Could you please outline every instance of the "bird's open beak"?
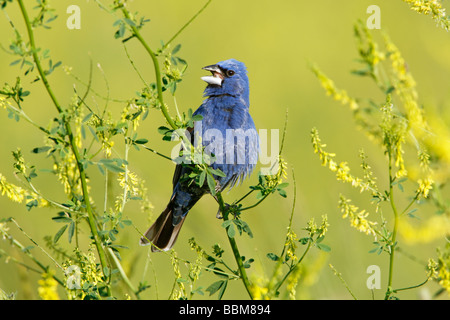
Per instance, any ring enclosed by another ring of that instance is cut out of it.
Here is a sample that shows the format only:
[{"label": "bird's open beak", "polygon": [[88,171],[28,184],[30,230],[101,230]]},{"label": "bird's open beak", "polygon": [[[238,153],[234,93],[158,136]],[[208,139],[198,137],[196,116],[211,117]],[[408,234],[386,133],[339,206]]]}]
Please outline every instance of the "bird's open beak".
[{"label": "bird's open beak", "polygon": [[203,69],[211,72],[213,74],[210,76],[206,76],[200,78],[209,84],[221,86],[223,81],[224,77],[222,70],[216,65],[211,65],[203,68]]}]

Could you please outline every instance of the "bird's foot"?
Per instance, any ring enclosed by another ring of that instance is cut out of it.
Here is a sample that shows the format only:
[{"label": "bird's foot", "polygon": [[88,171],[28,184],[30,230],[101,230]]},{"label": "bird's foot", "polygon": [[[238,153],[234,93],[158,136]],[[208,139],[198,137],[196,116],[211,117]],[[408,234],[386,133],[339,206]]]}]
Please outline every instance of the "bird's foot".
[{"label": "bird's foot", "polygon": [[[223,219],[223,217],[222,213],[220,209],[220,206],[216,215],[216,218],[219,219]],[[229,204],[225,203],[224,206],[226,207],[223,209],[227,211],[230,206]]]}]

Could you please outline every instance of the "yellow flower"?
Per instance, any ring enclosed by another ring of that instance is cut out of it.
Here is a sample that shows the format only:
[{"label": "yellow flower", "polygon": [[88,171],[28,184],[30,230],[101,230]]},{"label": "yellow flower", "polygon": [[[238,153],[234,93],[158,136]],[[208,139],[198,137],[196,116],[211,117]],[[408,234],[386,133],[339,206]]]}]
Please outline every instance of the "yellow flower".
[{"label": "yellow flower", "polygon": [[444,289],[446,289],[449,294],[450,294],[450,243],[447,243],[445,250],[446,251],[441,251],[441,249],[437,249],[438,257],[438,264],[437,268],[439,283]]},{"label": "yellow flower", "polygon": [[366,233],[367,235],[371,235],[376,236],[376,231],[374,227],[378,224],[367,219],[369,213],[365,210],[361,210],[356,206],[352,204],[350,199],[346,199],[343,195],[340,196],[339,207],[343,214],[342,218],[349,218],[351,226],[357,229],[358,231]]},{"label": "yellow flower", "polygon": [[270,298],[268,295],[269,292],[268,287],[268,281],[265,277],[257,276],[254,274],[252,274],[252,278],[253,278],[251,282],[250,288],[249,288],[252,294],[253,299],[256,300],[269,300]]},{"label": "yellow flower", "polygon": [[40,297],[44,300],[60,300],[59,296],[57,292],[57,281],[53,278],[53,274],[52,272],[42,273],[42,279],[38,281],[39,286],[38,291]]},{"label": "yellow flower", "polygon": [[0,175],[0,191],[2,195],[6,195],[11,201],[21,203],[25,198],[25,191],[24,189],[13,184],[7,182],[5,177],[1,174]]},{"label": "yellow flower", "polygon": [[402,0],[409,4],[411,9],[416,12],[422,14],[427,15],[431,15],[434,20],[443,28],[450,31],[450,22],[446,14],[445,8],[443,8],[440,0]]},{"label": "yellow flower", "polygon": [[296,290],[298,282],[299,279],[302,273],[302,269],[300,266],[296,266],[294,270],[289,276],[287,280],[287,284],[286,288],[289,293],[289,299],[291,300],[295,300],[296,298]]},{"label": "yellow flower", "polygon": [[322,166],[327,166],[331,171],[336,173],[336,180],[350,183],[354,187],[360,189],[360,192],[366,191],[370,191],[373,193],[378,193],[374,180],[368,173],[368,168],[366,163],[364,158],[363,160],[363,165],[365,164],[365,174],[366,181],[360,178],[354,176],[350,173],[350,169],[347,162],[341,162],[338,164],[333,158],[337,155],[334,153],[330,153],[324,150],[327,144],[322,144],[319,135],[317,128],[313,128],[311,132],[311,139],[314,150],[314,152],[318,154],[319,158],[322,162]]},{"label": "yellow flower", "polygon": [[413,225],[410,217],[401,217],[398,229],[399,233],[404,239],[407,243],[411,244],[418,243],[428,243],[433,241],[444,237],[450,233],[450,223],[449,218],[445,215],[435,215],[430,218],[424,221],[418,226]]},{"label": "yellow flower", "polygon": [[418,180],[419,187],[417,191],[416,192],[421,196],[424,198],[427,198],[431,189],[433,188],[433,185],[434,181],[429,177],[423,180],[421,179]]},{"label": "yellow flower", "polygon": [[297,249],[297,244],[298,238],[294,231],[293,231],[291,227],[288,227],[288,232],[287,232],[285,245],[286,251],[286,256],[293,260],[294,262],[298,260],[298,258],[295,253],[296,247]]},{"label": "yellow flower", "polygon": [[332,79],[330,79],[315,66],[313,65],[312,70],[319,80],[322,86],[325,90],[327,95],[329,95],[335,100],[340,102],[344,105],[348,105],[351,110],[355,110],[359,109],[359,106],[355,99],[350,97],[345,90],[341,90],[336,87]]}]

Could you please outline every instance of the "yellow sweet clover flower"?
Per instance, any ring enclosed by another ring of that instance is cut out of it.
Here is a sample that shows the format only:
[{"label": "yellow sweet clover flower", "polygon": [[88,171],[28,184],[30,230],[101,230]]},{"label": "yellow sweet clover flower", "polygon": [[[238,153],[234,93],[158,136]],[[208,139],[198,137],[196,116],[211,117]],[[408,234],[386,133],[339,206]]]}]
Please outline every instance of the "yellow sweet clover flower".
[{"label": "yellow sweet clover flower", "polygon": [[377,188],[376,180],[377,178],[373,176],[373,171],[372,173],[371,167],[367,162],[367,157],[363,149],[361,149],[360,152],[360,157],[362,161],[361,164],[361,168],[363,169],[364,175],[364,179],[367,183],[368,186],[374,190],[378,191],[378,186]]},{"label": "yellow sweet clover flower", "polygon": [[296,290],[300,276],[302,275],[302,269],[300,266],[296,266],[294,270],[295,271],[292,271],[287,280],[287,284],[286,288],[289,294],[289,299],[291,300],[295,300],[296,298]]},{"label": "yellow sweet clover flower", "polygon": [[201,265],[205,252],[203,248],[202,248],[196,243],[194,238],[189,238],[188,242],[192,250],[196,251],[197,255],[196,260],[193,264],[191,262],[189,265],[189,277],[191,281],[191,286],[192,288],[194,282],[199,278],[201,270]]},{"label": "yellow sweet clover flower", "polygon": [[434,180],[429,177],[427,178],[418,180],[419,187],[416,192],[417,192],[418,195],[424,197],[422,198],[427,198],[431,189],[433,188],[433,186]]},{"label": "yellow sweet clover flower", "polygon": [[9,228],[8,228],[6,223],[2,222],[1,224],[0,222],[0,233],[2,237],[3,240],[7,240],[5,239],[9,238],[9,235],[8,234]]},{"label": "yellow sweet clover flower", "polygon": [[411,9],[416,12],[422,14],[427,15],[431,15],[438,25],[448,31],[450,30],[450,21],[446,14],[446,9],[442,7],[442,4],[440,0],[402,0],[409,4]]},{"label": "yellow sweet clover flower", "polygon": [[176,252],[172,249],[171,256],[171,262],[176,281],[175,279],[175,281],[178,286],[179,290],[177,290],[173,288],[170,299],[174,300],[178,300],[186,297],[186,290],[181,272],[179,266],[179,261]]},{"label": "yellow sweet clover flower", "polygon": [[401,217],[399,221],[398,230],[399,234],[401,235],[405,242],[409,244],[422,243],[429,243],[438,239],[440,239],[450,234],[450,223],[449,218],[445,215],[435,215],[420,223],[420,225],[416,225],[412,223],[411,218],[407,217]]},{"label": "yellow sweet clover flower", "polygon": [[286,235],[286,240],[285,244],[286,252],[286,256],[294,262],[298,260],[298,258],[295,253],[297,246],[298,238],[294,231],[293,231],[291,227],[288,227],[288,231]]},{"label": "yellow sweet clover flower", "polygon": [[25,198],[25,190],[22,188],[13,184],[7,182],[5,177],[1,174],[0,175],[0,191],[2,195],[6,195],[11,201],[21,203]]},{"label": "yellow sweet clover flower", "polygon": [[4,195],[13,202],[22,203],[25,199],[27,204],[32,201],[37,201],[39,207],[45,207],[49,205],[48,201],[47,201],[40,196],[33,192],[20,187],[8,182],[4,176],[0,172],[0,192],[2,196]]},{"label": "yellow sweet clover flower", "polygon": [[313,128],[311,132],[311,139],[314,150],[315,153],[319,155],[319,158],[322,162],[322,166],[327,166],[331,171],[336,173],[336,180],[350,183],[354,188],[359,188],[360,192],[366,191],[370,191],[373,193],[378,193],[378,191],[374,188],[373,183],[374,183],[373,179],[366,181],[360,178],[354,176],[350,173],[350,169],[347,162],[341,162],[338,164],[333,158],[337,155],[334,153],[330,153],[325,150],[326,144],[322,144],[319,135],[317,128]]},{"label": "yellow sweet clover flower", "polygon": [[371,235],[376,236],[376,232],[375,227],[377,224],[377,222],[373,222],[367,219],[369,213],[365,210],[361,210],[355,205],[351,204],[351,200],[346,198],[342,195],[340,195],[339,206],[343,214],[342,218],[349,218],[351,226],[357,229],[358,231],[366,233],[367,235]]},{"label": "yellow sweet clover flower", "polygon": [[391,96],[388,94],[385,104],[381,107],[382,117],[380,127],[382,131],[383,140],[383,145],[385,149],[392,157],[397,168],[396,177],[399,178],[406,176],[408,173],[406,169],[403,155],[404,153],[403,145],[407,134],[407,129],[406,120],[402,117],[398,117],[394,112],[394,106],[391,101]]},{"label": "yellow sweet clover flower", "polygon": [[[97,264],[95,252],[95,247],[93,244],[89,246],[87,253],[80,251],[77,247],[74,251],[76,259],[76,263],[68,259],[63,265],[66,271],[70,267],[75,265],[77,271],[76,273],[79,278],[78,287],[74,287],[72,288],[66,287],[67,296],[70,300],[79,299],[83,300],[88,294],[92,295],[99,296],[97,292],[98,288],[103,282],[103,273],[99,264]],[[73,276],[68,272],[66,274],[66,283],[70,282],[68,277]]]},{"label": "yellow sweet clover flower", "polygon": [[304,229],[309,232],[309,237],[312,238],[317,232],[318,228],[315,222],[315,220],[313,216],[312,218],[308,220],[307,225]]},{"label": "yellow sweet clover flower", "polygon": [[427,268],[427,277],[429,280],[438,278],[438,263],[433,259],[431,257],[428,261]]},{"label": "yellow sweet clover flower", "polygon": [[437,268],[439,284],[445,289],[446,289],[448,294],[450,294],[450,245],[448,242],[445,249],[445,251],[438,249],[438,264]]},{"label": "yellow sweet clover flower", "polygon": [[323,236],[327,233],[329,224],[328,221],[327,215],[322,215],[322,220],[321,225],[318,230],[319,231],[318,238],[324,237]]},{"label": "yellow sweet clover flower", "polygon": [[328,225],[329,227],[327,215],[322,215],[322,219],[321,224],[319,227],[316,223],[314,217],[308,220],[307,225],[304,229],[304,230],[308,231],[309,237],[311,238],[315,235],[317,234],[319,236],[316,238],[320,238],[324,236],[328,230]]},{"label": "yellow sweet clover flower", "polygon": [[[145,186],[145,180],[141,178],[135,173],[131,171],[126,167],[124,165],[125,172],[119,172],[117,179],[122,189],[127,191],[126,193],[132,197],[136,197],[141,199],[141,208],[142,212],[151,212],[154,207],[148,197],[147,192],[148,190]],[[115,210],[120,213],[123,209],[123,193],[117,196],[115,203]]]},{"label": "yellow sweet clover flower", "polygon": [[110,119],[112,115],[108,114],[108,118],[106,117],[100,118],[96,116],[91,116],[90,119],[85,123],[95,129],[95,133],[102,144],[102,149],[106,157],[110,157],[112,153],[112,149],[114,145],[114,141],[111,140],[112,136],[115,135],[116,126],[111,119]]},{"label": "yellow sweet clover flower", "polygon": [[363,60],[369,67],[373,75],[375,72],[374,70],[381,61],[385,60],[386,56],[384,52],[383,52],[378,49],[378,44],[374,40],[369,30],[362,21],[358,21],[354,26],[354,31],[358,44],[358,50],[360,56]]},{"label": "yellow sweet clover flower", "polygon": [[264,277],[260,276],[255,275],[257,274],[253,274],[251,275],[252,279],[251,284],[249,288],[250,291],[254,300],[270,300],[268,285],[269,285],[269,281]]},{"label": "yellow sweet clover flower", "polygon": [[[136,131],[144,114],[145,108],[147,108],[142,105],[138,105],[132,102],[128,102],[123,110],[122,110],[120,123],[125,123],[130,120],[133,130]],[[148,106],[155,106],[157,102],[155,94],[148,91],[148,89],[143,89],[145,90],[141,93],[142,99],[146,99],[150,101]]]},{"label": "yellow sweet clover flower", "polygon": [[171,54],[168,54],[165,59],[164,62],[164,72],[167,77],[173,81],[177,81],[181,80],[182,76],[182,70],[181,72],[178,68],[174,68],[172,67],[171,58]]},{"label": "yellow sweet clover flower", "polygon": [[272,175],[264,175],[264,178],[266,182],[268,190],[269,189],[275,188],[284,181],[283,180],[283,179],[287,179],[287,163],[280,154],[279,156],[278,154],[277,165],[278,163],[277,173]]},{"label": "yellow sweet clover flower", "polygon": [[359,106],[355,99],[350,97],[345,90],[341,90],[336,87],[332,79],[330,79],[315,66],[312,66],[312,70],[320,82],[322,86],[325,90],[327,95],[331,96],[335,100],[340,102],[344,105],[348,105],[351,110],[355,110],[359,109]]},{"label": "yellow sweet clover flower", "polygon": [[38,289],[38,293],[41,299],[46,300],[60,300],[59,296],[57,292],[57,287],[58,283],[57,282],[53,277],[53,273],[51,272],[47,272],[42,274],[42,278],[38,282],[39,286]]}]

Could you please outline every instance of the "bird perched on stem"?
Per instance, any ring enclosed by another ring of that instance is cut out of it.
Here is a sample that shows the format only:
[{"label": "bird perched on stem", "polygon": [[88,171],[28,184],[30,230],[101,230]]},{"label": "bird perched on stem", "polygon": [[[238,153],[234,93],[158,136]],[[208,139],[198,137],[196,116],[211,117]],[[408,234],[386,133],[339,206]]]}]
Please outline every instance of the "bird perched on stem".
[{"label": "bird perched on stem", "polygon": [[249,113],[249,85],[246,67],[244,63],[231,59],[202,68],[212,74],[201,78],[208,84],[204,92],[206,98],[201,106],[194,112],[193,116],[201,115],[203,120],[194,122],[194,128],[188,129],[187,136],[191,135],[191,141],[195,146],[198,141],[195,140],[197,134],[201,135],[201,142],[204,154],[210,155],[214,160],[209,165],[212,170],[215,185],[212,191],[205,178],[201,184],[192,181],[188,175],[193,172],[194,164],[177,164],[173,178],[173,193],[166,208],[140,240],[141,245],[152,244],[152,251],[166,251],[172,248],[189,211],[204,194],[220,192],[227,187],[232,187],[240,182],[251,173],[257,162],[259,150],[259,138],[252,118]]}]

